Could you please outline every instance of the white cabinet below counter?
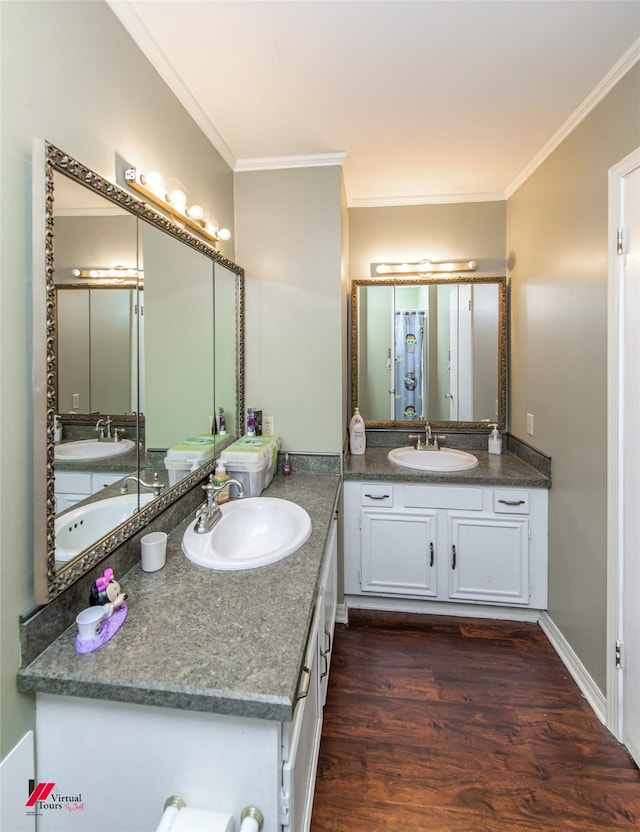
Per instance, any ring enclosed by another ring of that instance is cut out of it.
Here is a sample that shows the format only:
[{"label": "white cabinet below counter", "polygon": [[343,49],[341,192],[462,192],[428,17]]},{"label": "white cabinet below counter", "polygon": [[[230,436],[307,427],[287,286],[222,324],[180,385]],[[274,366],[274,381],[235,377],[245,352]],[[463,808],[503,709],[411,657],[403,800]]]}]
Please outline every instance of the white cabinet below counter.
[{"label": "white cabinet below counter", "polygon": [[126,474],[126,472],[57,471],[55,478],[55,489],[56,513],[60,513],[79,502],[122,479]]},{"label": "white cabinet below counter", "polygon": [[481,604],[542,609],[547,607],[548,511],[548,491],[543,488],[515,488],[349,481],[344,484],[345,524],[345,595],[409,598],[440,602]]},{"label": "white cabinet below counter", "polygon": [[[180,795],[190,807],[231,812],[238,823],[243,807],[257,806],[265,817],[262,832],[309,832],[310,822],[336,611],[337,563],[337,521],[334,517],[323,555],[319,586],[291,721],[192,710],[39,692],[36,699],[37,779],[56,783],[53,797],[41,806],[38,832],[103,832],[107,830],[156,830],[167,796]],[[88,674],[92,655],[87,656]]]}]

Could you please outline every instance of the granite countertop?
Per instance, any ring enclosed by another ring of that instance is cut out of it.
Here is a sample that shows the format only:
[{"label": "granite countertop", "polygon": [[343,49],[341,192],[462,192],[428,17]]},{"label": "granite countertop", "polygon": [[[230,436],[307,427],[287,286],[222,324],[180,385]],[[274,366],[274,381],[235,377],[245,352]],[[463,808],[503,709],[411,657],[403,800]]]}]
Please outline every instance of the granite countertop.
[{"label": "granite countertop", "polygon": [[469,449],[478,458],[479,466],[466,471],[446,473],[440,472],[423,472],[402,467],[388,461],[387,457],[390,447],[373,447],[367,449],[364,455],[354,456],[348,454],[345,465],[344,480],[391,481],[401,481],[420,484],[493,485],[516,487],[538,487],[549,488],[551,484],[550,479],[512,453],[507,452],[500,455],[491,454],[483,450]]},{"label": "granite countertop", "polygon": [[290,477],[277,476],[263,496],[287,498],[307,509],[312,519],[312,532],[308,542],[295,553],[277,563],[254,570],[223,572],[205,569],[190,562],[181,551],[182,534],[192,515],[169,535],[166,567],[155,573],[143,573],[139,563],[119,580],[128,596],[128,617],[116,635],[96,652],[79,656],[74,649],[75,625],[68,629],[17,676],[20,691],[34,691],[285,721],[292,719],[307,639],[314,612],[321,564],[340,484],[338,475],[320,475],[294,471]]}]

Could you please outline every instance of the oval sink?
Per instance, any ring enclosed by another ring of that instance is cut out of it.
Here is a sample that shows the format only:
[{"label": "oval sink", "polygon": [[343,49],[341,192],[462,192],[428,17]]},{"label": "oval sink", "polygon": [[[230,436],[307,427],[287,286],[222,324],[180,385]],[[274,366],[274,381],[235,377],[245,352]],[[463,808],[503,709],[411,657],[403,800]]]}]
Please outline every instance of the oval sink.
[{"label": "oval sink", "polygon": [[406,468],[428,472],[454,472],[468,470],[478,466],[478,459],[473,455],[465,451],[454,449],[442,449],[436,450],[432,448],[417,450],[411,447],[404,447],[394,449],[388,453],[388,458],[391,462]]},{"label": "oval sink", "polygon": [[68,562],[135,514],[138,509],[154,499],[154,495],[149,493],[132,493],[102,499],[73,508],[56,517],[55,524],[55,538],[56,544],[55,561]]},{"label": "oval sink", "polygon": [[101,441],[94,439],[86,439],[63,443],[55,446],[54,455],[55,460],[66,461],[87,461],[110,458],[126,453],[135,447],[135,442],[128,439],[122,439],[117,442]]},{"label": "oval sink", "polygon": [[251,569],[273,563],[297,551],[308,539],[311,533],[311,519],[305,510],[293,502],[277,498],[254,497],[234,500],[221,505],[222,518],[210,532],[198,535],[194,530],[196,520],[188,526],[182,539],[182,549],[188,559],[203,567],[221,570]]}]

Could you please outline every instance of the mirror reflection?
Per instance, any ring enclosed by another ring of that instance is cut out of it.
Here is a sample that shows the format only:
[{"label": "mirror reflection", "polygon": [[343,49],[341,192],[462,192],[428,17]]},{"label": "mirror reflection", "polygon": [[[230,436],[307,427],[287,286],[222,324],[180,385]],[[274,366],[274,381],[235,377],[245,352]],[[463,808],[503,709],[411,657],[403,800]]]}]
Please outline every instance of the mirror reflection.
[{"label": "mirror reflection", "polygon": [[[41,240],[43,283],[34,285],[34,361],[37,369],[45,367],[46,390],[36,383],[34,394],[34,532],[36,598],[40,603],[50,599],[207,474],[220,450],[235,440],[243,406],[243,271],[211,247],[52,146],[45,144],[42,180],[47,228]],[[225,433],[218,430],[220,408],[224,412]],[[44,207],[34,205],[35,220]],[[44,331],[36,331],[38,320],[45,324]]]},{"label": "mirror reflection", "polygon": [[427,421],[448,425],[495,422],[504,427],[506,400],[506,281],[502,276],[475,276],[468,278],[377,281],[354,281],[352,300],[352,407],[358,406],[369,426],[387,426],[418,421]]}]

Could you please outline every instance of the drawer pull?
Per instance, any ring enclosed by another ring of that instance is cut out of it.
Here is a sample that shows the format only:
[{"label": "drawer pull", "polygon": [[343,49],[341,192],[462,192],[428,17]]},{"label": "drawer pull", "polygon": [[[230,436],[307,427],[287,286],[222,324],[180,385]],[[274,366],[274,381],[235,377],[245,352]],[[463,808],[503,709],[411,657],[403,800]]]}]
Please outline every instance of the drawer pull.
[{"label": "drawer pull", "polygon": [[455,570],[456,566],[456,549],[455,545],[452,545],[452,570]]},{"label": "drawer pull", "polygon": [[518,500],[511,500],[499,499],[498,502],[505,505],[512,506],[516,506],[525,504],[526,501],[524,499]]},{"label": "drawer pull", "polygon": [[430,542],[430,567],[433,567],[434,563],[434,547],[433,542]]},{"label": "drawer pull", "polygon": [[380,500],[389,499],[391,495],[387,494],[379,495],[374,495],[367,493],[364,496],[370,499],[376,500]]},{"label": "drawer pull", "polygon": [[299,700],[304,698],[308,695],[310,687],[311,677],[311,671],[309,667],[303,666],[302,670],[306,677],[305,681],[303,684],[302,688],[298,691],[296,699]]}]

